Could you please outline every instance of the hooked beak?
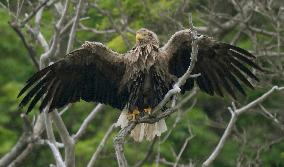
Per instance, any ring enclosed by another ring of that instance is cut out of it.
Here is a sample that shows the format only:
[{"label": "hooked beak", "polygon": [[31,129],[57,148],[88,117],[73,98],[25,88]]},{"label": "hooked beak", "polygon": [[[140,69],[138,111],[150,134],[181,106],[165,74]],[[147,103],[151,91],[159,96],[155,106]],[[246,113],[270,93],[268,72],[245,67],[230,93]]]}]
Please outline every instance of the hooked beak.
[{"label": "hooked beak", "polygon": [[137,32],[136,35],[136,42],[137,42],[143,39],[143,35],[142,34]]}]

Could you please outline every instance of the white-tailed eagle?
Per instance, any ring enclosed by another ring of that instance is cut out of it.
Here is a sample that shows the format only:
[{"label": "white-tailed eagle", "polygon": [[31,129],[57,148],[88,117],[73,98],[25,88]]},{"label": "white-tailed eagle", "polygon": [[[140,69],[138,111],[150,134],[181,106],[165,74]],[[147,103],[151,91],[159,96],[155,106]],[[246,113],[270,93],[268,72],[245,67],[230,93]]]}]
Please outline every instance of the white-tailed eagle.
[{"label": "white-tailed eagle", "polygon": [[[148,29],[142,28],[136,32],[136,45],[130,50],[123,54],[116,53],[102,44],[95,42],[86,42],[82,47],[67,54],[66,57],[43,69],[34,74],[26,83],[25,87],[20,91],[19,96],[25,94],[19,106],[29,105],[27,111],[30,112],[38,101],[42,98],[43,99],[40,106],[41,111],[48,106],[50,111],[78,101],[81,99],[88,102],[98,102],[106,104],[119,109],[127,109],[129,119],[134,119],[138,116],[150,113],[152,108],[158,105],[165,95],[173,86],[177,79],[185,73],[189,66],[190,62],[192,35],[191,31],[187,29],[176,32],[163,47],[159,47],[159,41],[156,34]],[[189,78],[182,88],[182,92],[191,90],[195,82],[202,91],[210,95],[216,95],[223,96],[226,92],[235,99],[237,92],[246,95],[243,86],[254,88],[249,79],[259,80],[251,71],[251,67],[258,70],[263,70],[254,62],[255,56],[243,49],[229,44],[217,41],[210,37],[204,37],[198,44],[198,50],[197,61],[193,70],[194,75],[200,73],[201,76],[194,78]],[[151,136],[159,135],[158,132]]]}]

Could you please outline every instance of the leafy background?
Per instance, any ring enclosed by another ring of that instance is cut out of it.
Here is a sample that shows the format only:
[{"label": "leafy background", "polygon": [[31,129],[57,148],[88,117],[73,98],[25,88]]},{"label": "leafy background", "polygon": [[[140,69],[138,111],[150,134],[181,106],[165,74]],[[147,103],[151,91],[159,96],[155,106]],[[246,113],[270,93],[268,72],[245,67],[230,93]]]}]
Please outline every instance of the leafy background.
[{"label": "leafy background", "polygon": [[[183,108],[184,114],[172,133],[166,141],[154,147],[154,151],[145,166],[155,166],[155,158],[159,149],[160,156],[170,161],[174,161],[173,151],[178,153],[185,139],[189,136],[188,126],[195,136],[190,142],[182,156],[180,161],[185,164],[191,161],[198,166],[208,157],[218,142],[230,117],[226,107],[230,105],[230,98],[211,97],[199,92],[197,98],[197,103],[189,112],[193,99]],[[24,110],[17,108],[20,99],[16,98],[17,94],[24,84],[26,79],[34,73],[36,69],[28,57],[28,53],[17,35],[7,23],[12,19],[6,9],[0,8],[0,103],[0,157],[10,150],[22,133],[23,120],[19,117]],[[219,156],[214,163],[214,166],[234,166],[240,161],[247,165],[257,157],[257,149],[284,135],[283,131],[273,124],[271,120],[259,114],[261,108],[257,107],[240,117],[233,133]],[[188,25],[186,15],[177,16],[178,10],[182,8],[180,0],[162,0],[158,1],[150,0],[142,1],[122,0],[121,9],[117,8],[117,3],[111,0],[99,1],[100,7],[110,11],[115,19],[119,19],[121,10],[129,17],[129,27],[134,30],[144,27],[151,29],[158,34],[162,45],[179,28],[162,14],[166,14],[177,18],[184,26]],[[97,116],[85,134],[76,145],[76,166],[85,166],[90,159],[109,126],[116,121],[121,112],[108,106]],[[104,35],[96,34],[89,31],[79,30],[74,48],[81,46],[83,41],[99,41],[106,44],[111,48],[122,53],[128,49],[120,35],[116,33],[112,33]],[[94,108],[95,104],[80,102],[73,105],[63,116],[66,125],[71,133],[75,133],[90,111]],[[284,166],[284,142],[282,141],[265,148],[260,154],[260,160],[256,164],[263,166]],[[21,166],[46,166],[54,160],[48,146],[37,145],[27,159],[23,162]],[[130,137],[125,145],[126,156],[130,164],[134,164],[145,156],[150,142],[134,143]],[[94,8],[90,7],[84,15],[90,18],[81,22],[86,26],[101,30],[113,27],[107,17],[103,16]],[[274,84],[283,85],[283,79],[274,77],[270,83],[264,82],[257,84],[257,90],[248,90],[248,97],[239,96],[238,106],[245,104],[256,98],[267,90]],[[99,160],[96,166],[117,166],[114,150],[110,139],[104,148]],[[48,39],[52,36],[53,24],[56,20],[51,6],[44,11],[41,30]],[[192,0],[185,9],[192,13],[195,27],[207,25],[199,19],[199,15],[202,10],[202,5],[207,5],[207,1]],[[262,104],[266,107],[283,117],[283,93],[276,93]],[[236,13],[228,2],[219,3],[218,10],[228,14]],[[238,41],[237,45],[250,50],[253,45],[248,37],[244,36]],[[229,42],[237,31],[233,30],[219,39]],[[173,124],[179,113],[176,113],[166,120],[169,127]],[[136,42],[133,33],[126,33],[132,45]],[[38,58],[43,51],[39,46],[35,44]],[[263,25],[264,19],[254,19],[256,25]],[[32,119],[38,113],[38,107],[28,116]],[[32,38],[25,32],[30,42],[34,42]],[[267,38],[260,35],[256,38],[261,39]],[[11,7],[17,2],[11,1]],[[71,7],[69,13],[75,12]],[[28,11],[29,7],[23,8]],[[216,34],[208,34],[214,36]]]}]

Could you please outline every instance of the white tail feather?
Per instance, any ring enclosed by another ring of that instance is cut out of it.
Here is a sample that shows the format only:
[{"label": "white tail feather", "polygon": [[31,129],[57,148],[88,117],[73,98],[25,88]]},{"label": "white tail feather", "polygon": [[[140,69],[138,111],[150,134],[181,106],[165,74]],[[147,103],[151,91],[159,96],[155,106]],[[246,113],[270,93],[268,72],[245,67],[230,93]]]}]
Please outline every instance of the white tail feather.
[{"label": "white tail feather", "polygon": [[[164,119],[161,119],[161,120],[153,124],[143,123],[136,125],[136,126],[131,132],[130,136],[137,142],[139,142],[143,141],[144,138],[149,141],[154,139],[156,137],[154,136],[159,136],[166,131],[167,131],[167,127]],[[127,111],[123,110],[116,124],[116,127],[121,126],[119,127],[123,128],[127,126],[129,121],[127,118]]]}]

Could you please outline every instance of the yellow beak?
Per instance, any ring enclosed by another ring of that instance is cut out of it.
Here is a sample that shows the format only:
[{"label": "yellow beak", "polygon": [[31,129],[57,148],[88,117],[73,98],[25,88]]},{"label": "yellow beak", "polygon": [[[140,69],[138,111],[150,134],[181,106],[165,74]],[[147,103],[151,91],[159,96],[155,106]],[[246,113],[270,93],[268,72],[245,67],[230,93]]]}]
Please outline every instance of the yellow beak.
[{"label": "yellow beak", "polygon": [[143,39],[143,35],[139,33],[136,33],[136,42],[137,42]]}]

